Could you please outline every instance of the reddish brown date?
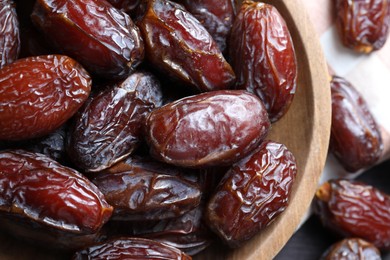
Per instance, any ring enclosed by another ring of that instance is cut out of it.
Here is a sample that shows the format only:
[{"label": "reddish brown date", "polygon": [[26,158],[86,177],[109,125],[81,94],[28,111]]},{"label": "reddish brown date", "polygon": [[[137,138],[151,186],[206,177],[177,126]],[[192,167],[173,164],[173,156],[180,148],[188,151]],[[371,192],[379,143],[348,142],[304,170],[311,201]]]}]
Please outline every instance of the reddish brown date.
[{"label": "reddish brown date", "polygon": [[202,25],[206,28],[218,45],[219,49],[224,52],[227,46],[227,38],[230,32],[236,13],[235,4],[233,0],[177,0],[177,2],[182,3],[185,7],[192,15],[199,20]]},{"label": "reddish brown date", "polygon": [[336,23],[342,42],[345,46],[358,52],[367,53],[377,50],[383,47],[388,37],[390,24],[390,4],[388,0],[369,0],[365,1],[353,0],[335,0],[336,18]]},{"label": "reddish brown date", "polygon": [[128,12],[132,11],[137,8],[138,5],[140,4],[141,0],[108,0],[113,6],[119,9],[125,11],[123,12]]},{"label": "reddish brown date", "polygon": [[45,34],[47,39],[59,50],[72,57],[85,66],[87,70],[101,77],[114,78],[121,78],[126,77],[143,59],[144,51],[143,42],[139,30],[127,14],[118,10],[104,0],[99,1],[91,0],[77,0],[73,1],[59,0],[37,0],[31,17],[35,25]]},{"label": "reddish brown date", "polygon": [[0,68],[15,61],[18,57],[19,51],[20,51],[19,24],[16,11],[13,2],[6,0],[2,0],[0,3]]},{"label": "reddish brown date", "polygon": [[334,244],[321,256],[321,260],[341,260],[345,259],[352,260],[382,260],[381,255],[379,250],[372,244],[362,239],[356,238],[348,238]]},{"label": "reddish brown date", "polygon": [[162,95],[159,82],[152,74],[140,72],[137,72],[128,77],[125,81],[115,85],[100,93],[87,103],[81,110],[76,117],[72,132],[70,134],[67,147],[67,151],[71,160],[80,168],[88,172],[94,172],[104,170],[133,152],[142,139],[142,133],[141,128],[148,113],[156,107],[162,106]]},{"label": "reddish brown date", "polygon": [[178,260],[191,260],[192,258],[179,250],[175,248],[159,242],[147,239],[137,238],[119,238],[108,242],[90,247],[75,253],[73,257],[74,260],[91,259],[97,260],[99,259],[103,260],[108,259],[141,259]]},{"label": "reddish brown date", "polygon": [[386,194],[369,185],[360,182],[344,180],[332,180],[323,184],[316,192],[315,211],[319,216],[323,224],[327,227],[342,235],[350,237],[358,237],[372,243],[380,249],[390,250],[390,197]]},{"label": "reddish brown date", "polygon": [[113,209],[104,199],[103,195],[93,183],[74,170],[63,166],[51,159],[41,154],[28,152],[21,150],[9,150],[0,152],[0,217],[2,221],[2,227],[17,236],[32,239],[37,242],[44,243],[48,242],[56,244],[60,247],[68,245],[69,241],[61,239],[83,236],[96,233],[111,216]]},{"label": "reddish brown date", "polygon": [[232,60],[232,65],[237,77],[236,87],[254,93],[262,99],[268,111],[271,122],[274,122],[281,118],[287,111],[293,99],[296,90],[297,70],[297,66],[293,42],[284,20],[277,10],[277,9],[270,5],[262,3],[250,1],[244,1],[233,24],[230,40],[230,56]]},{"label": "reddish brown date", "polygon": [[156,158],[169,163],[185,167],[201,167],[217,165],[228,165],[240,159],[257,147],[267,134],[270,126],[267,113],[261,101],[255,96],[244,91],[225,90],[205,93],[181,99],[157,109],[150,113],[146,121],[146,138],[150,146],[150,152]]},{"label": "reddish brown date", "polygon": [[358,91],[348,81],[343,78],[336,76],[332,78],[331,85],[332,111],[331,137],[330,142],[330,150],[347,171],[354,172],[363,168],[371,166],[378,161],[383,151],[383,144],[381,134],[378,126],[365,101]]},{"label": "reddish brown date", "polygon": [[159,69],[167,73],[173,77],[179,79],[201,91],[208,91],[226,89],[232,85],[235,79],[234,73],[230,65],[227,63],[212,37],[199,21],[194,17],[179,4],[163,0],[151,0],[141,4],[142,8],[145,12],[138,23],[145,41],[146,55],[149,61]]},{"label": "reddish brown date", "polygon": [[221,237],[223,241],[231,247],[238,247],[244,242],[252,237],[272,222],[281,213],[285,210],[288,204],[292,186],[297,172],[295,157],[284,145],[270,141],[264,141],[256,151],[232,166],[221,181],[214,194],[209,201],[206,212],[206,220],[211,229]]},{"label": "reddish brown date", "polygon": [[175,217],[182,215],[199,205],[201,197],[201,191],[197,185],[177,176],[158,174],[146,170],[141,172],[124,172],[113,174],[101,174],[94,178],[93,181],[103,193],[108,202],[114,206],[114,212],[113,219],[138,221],[143,220],[157,220]]},{"label": "reddish brown date", "polygon": [[73,116],[86,100],[90,92],[91,86],[91,79],[87,72],[74,60],[66,56],[54,55],[41,56],[22,59],[2,68],[0,72],[0,140],[17,140],[28,139],[42,136],[48,134],[58,128],[72,116]]}]

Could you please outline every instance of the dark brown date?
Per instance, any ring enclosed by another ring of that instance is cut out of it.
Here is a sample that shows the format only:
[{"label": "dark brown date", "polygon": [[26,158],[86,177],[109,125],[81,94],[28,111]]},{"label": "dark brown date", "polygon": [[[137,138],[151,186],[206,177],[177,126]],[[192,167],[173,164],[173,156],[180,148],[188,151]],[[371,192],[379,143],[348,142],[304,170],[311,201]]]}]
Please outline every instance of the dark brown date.
[{"label": "dark brown date", "polygon": [[97,260],[99,259],[103,260],[108,259],[141,259],[178,260],[191,260],[192,258],[174,247],[152,240],[140,238],[119,238],[108,242],[90,247],[75,253],[73,257],[74,260],[91,259]]},{"label": "dark brown date", "polygon": [[345,46],[358,52],[367,53],[377,50],[383,47],[388,37],[390,24],[390,4],[388,0],[369,0],[365,1],[353,0],[345,1],[347,0],[335,0],[336,18],[336,23],[342,42]]},{"label": "dark brown date", "polygon": [[372,243],[380,249],[390,250],[390,197],[386,194],[371,186],[360,182],[344,180],[332,180],[325,183],[317,190],[315,200],[315,211],[319,216],[323,224],[327,227],[344,236],[353,237],[358,237]]},{"label": "dark brown date", "polygon": [[226,89],[230,87],[234,82],[235,76],[231,66],[227,63],[212,37],[199,21],[180,5],[167,0],[152,0],[141,3],[142,9],[146,11],[138,23],[145,41],[146,56],[151,63],[159,69],[167,73],[173,77],[179,79],[201,91],[208,91]]},{"label": "dark brown date", "polygon": [[31,17],[35,25],[47,36],[46,38],[59,50],[72,57],[84,65],[86,69],[100,77],[115,78],[125,78],[143,60],[144,52],[144,48],[142,39],[139,30],[127,14],[115,8],[110,4],[104,0],[99,1],[91,0],[76,0],[72,1],[62,0],[37,0]]},{"label": "dark brown date", "polygon": [[383,151],[383,142],[379,128],[365,101],[358,91],[346,80],[340,77],[334,76],[331,82],[332,113],[331,136],[329,149],[348,172],[354,172],[363,168],[371,166],[378,161]]},{"label": "dark brown date", "polygon": [[334,244],[321,256],[321,260],[342,260],[346,259],[351,260],[382,260],[381,255],[379,250],[372,244],[362,239],[356,238],[348,238]]},{"label": "dark brown date", "polygon": [[0,71],[0,140],[19,140],[39,137],[50,133],[59,127],[75,114],[88,97],[91,87],[91,79],[87,72],[74,60],[66,56],[54,55],[48,55],[21,59],[7,66],[3,67]]},{"label": "dark brown date", "polygon": [[89,101],[81,110],[76,117],[74,126],[68,140],[67,151],[71,160],[80,168],[88,172],[94,172],[104,170],[132,153],[139,144],[142,139],[142,126],[147,115],[150,111],[156,107],[161,106],[162,102],[162,95],[159,82],[154,76],[148,73],[138,72],[129,76],[126,80],[103,91]]},{"label": "dark brown date", "polygon": [[95,177],[93,181],[103,193],[108,202],[114,206],[114,210],[113,219],[138,221],[143,220],[157,220],[175,217],[182,215],[199,205],[201,197],[201,192],[199,188],[195,183],[189,182],[184,179],[177,176],[158,174],[146,170],[141,172],[124,172],[113,174],[101,174]]},{"label": "dark brown date", "polygon": [[236,10],[234,0],[177,0],[177,2],[182,3],[185,7],[192,15],[199,20],[202,25],[206,28],[218,45],[219,49],[224,52],[227,46],[227,38],[229,34],[236,14]]},{"label": "dark brown date", "polygon": [[295,157],[284,145],[270,141],[264,141],[258,149],[248,156],[232,166],[221,181],[214,194],[209,201],[206,211],[206,219],[210,228],[221,237],[223,241],[233,248],[238,247],[244,242],[252,237],[271,223],[281,213],[285,210],[288,204],[292,186],[297,172]]},{"label": "dark brown date", "polygon": [[0,215],[2,227],[18,237],[32,239],[37,242],[44,243],[57,244],[56,247],[70,247],[68,239],[80,239],[84,236],[96,233],[111,216],[113,209],[106,201],[96,186],[75,170],[65,167],[53,160],[41,154],[28,152],[21,150],[7,150],[0,153]]},{"label": "dark brown date", "polygon": [[129,12],[132,11],[137,8],[138,5],[140,4],[141,0],[108,0],[113,6],[125,12]]},{"label": "dark brown date", "polygon": [[15,61],[18,57],[19,51],[20,51],[19,24],[17,14],[13,2],[6,0],[2,0],[0,3],[0,68]]},{"label": "dark brown date", "polygon": [[261,101],[255,96],[245,91],[237,90],[224,90],[205,93],[181,99],[157,109],[150,113],[146,121],[146,132],[151,154],[162,161],[184,167],[201,167],[219,165],[228,165],[242,158],[258,146],[267,134],[270,127],[267,113]]},{"label": "dark brown date", "polygon": [[287,111],[293,99],[296,90],[297,70],[297,66],[294,47],[289,31],[284,20],[275,7],[262,3],[250,1],[244,1],[233,24],[230,40],[230,56],[232,60],[232,65],[237,77],[236,87],[240,89],[245,89],[250,92],[255,94],[262,99],[269,114],[271,122],[274,122],[281,118]]}]

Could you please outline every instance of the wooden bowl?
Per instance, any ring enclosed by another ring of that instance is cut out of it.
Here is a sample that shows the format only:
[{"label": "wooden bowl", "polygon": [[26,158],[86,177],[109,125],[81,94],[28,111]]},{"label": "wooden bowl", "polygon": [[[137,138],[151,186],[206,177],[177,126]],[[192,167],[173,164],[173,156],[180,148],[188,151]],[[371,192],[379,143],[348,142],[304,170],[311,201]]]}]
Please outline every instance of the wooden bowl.
[{"label": "wooden bowl", "polygon": [[[194,259],[272,259],[280,250],[298,227],[308,209],[316,189],[326,158],[330,133],[331,111],[330,90],[326,63],[316,34],[302,4],[299,0],[275,0],[266,2],[275,5],[286,21],[293,39],[297,57],[299,70],[297,91],[291,107],[286,115],[279,121],[273,125],[269,139],[284,143],[296,156],[298,167],[298,173],[288,208],[269,226],[239,249],[231,250],[222,245],[214,245]],[[69,255],[33,247],[26,243],[18,241],[6,235],[0,234],[0,259],[67,259]]]}]

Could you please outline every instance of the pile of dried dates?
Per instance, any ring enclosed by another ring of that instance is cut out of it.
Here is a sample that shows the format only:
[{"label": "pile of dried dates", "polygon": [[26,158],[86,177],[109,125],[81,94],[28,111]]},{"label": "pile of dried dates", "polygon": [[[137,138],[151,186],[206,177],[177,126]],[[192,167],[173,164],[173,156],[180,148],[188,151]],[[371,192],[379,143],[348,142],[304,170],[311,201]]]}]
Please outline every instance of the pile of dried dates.
[{"label": "pile of dried dates", "polygon": [[245,1],[239,5],[232,0],[176,0],[109,0],[0,0],[0,228],[19,238],[39,244],[74,252],[74,259],[96,259],[138,257],[165,259],[189,259],[206,248],[212,242],[219,239],[232,248],[239,247],[273,221],[286,208],[297,171],[295,158],[285,145],[266,139],[271,125],[285,115],[295,95],[297,76],[297,64],[292,40],[285,22],[275,7],[264,3]]}]

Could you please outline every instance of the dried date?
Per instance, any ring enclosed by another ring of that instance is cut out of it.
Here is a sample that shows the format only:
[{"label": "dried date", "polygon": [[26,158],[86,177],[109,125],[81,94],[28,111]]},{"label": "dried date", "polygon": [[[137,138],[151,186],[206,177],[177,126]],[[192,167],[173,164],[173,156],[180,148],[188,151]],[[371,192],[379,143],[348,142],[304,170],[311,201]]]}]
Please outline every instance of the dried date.
[{"label": "dried date", "polygon": [[373,51],[378,50],[383,47],[388,37],[390,24],[390,3],[386,0],[370,0],[364,1],[352,0],[348,1],[344,0],[335,0],[336,18],[336,23],[342,43],[347,47],[361,53],[369,53]]},{"label": "dried date", "polygon": [[73,257],[74,260],[89,259],[137,259],[150,259],[171,260],[175,259],[180,260],[190,260],[192,258],[179,250],[175,248],[159,242],[147,239],[139,238],[120,238],[90,247],[75,253]]},{"label": "dried date", "polygon": [[28,152],[21,150],[9,150],[0,152],[0,211],[1,227],[19,237],[29,239],[43,244],[48,243],[57,247],[78,247],[77,243],[95,234],[111,216],[113,208],[107,203],[102,194],[95,185],[75,170],[65,167],[53,160],[41,154]]},{"label": "dried date", "polygon": [[390,196],[371,186],[361,182],[344,180],[330,180],[322,185],[316,192],[315,201],[315,211],[325,226],[344,236],[361,238],[373,244],[379,248],[387,250],[390,249]]},{"label": "dried date", "polygon": [[175,101],[151,112],[146,121],[146,139],[150,146],[150,152],[154,157],[167,163],[185,167],[200,167],[220,165],[228,165],[242,158],[258,146],[267,134],[270,127],[268,116],[263,104],[256,96],[241,90],[225,90],[221,91],[207,92]]},{"label": "dried date", "polygon": [[288,204],[292,186],[297,172],[295,156],[283,145],[272,141],[264,141],[259,148],[245,158],[233,165],[223,178],[208,203],[206,211],[206,219],[210,228],[221,237],[223,241],[231,247],[238,247],[244,242],[252,237],[275,220],[276,217],[285,210]]},{"label": "dried date", "polygon": [[145,41],[146,56],[151,63],[159,69],[201,91],[208,91],[226,89],[230,87],[234,82],[235,76],[231,66],[227,63],[212,37],[202,24],[179,4],[163,0],[152,0],[141,3],[141,10],[146,10],[137,23],[141,31]]},{"label": "dried date", "polygon": [[13,62],[17,59],[20,51],[20,39],[19,24],[17,15],[13,1],[3,0],[0,3],[0,68]]},{"label": "dried date", "polygon": [[358,91],[354,88],[352,84],[343,78],[334,76],[331,82],[332,116],[330,146],[330,150],[347,171],[354,172],[363,168],[371,166],[378,161],[383,151],[383,142],[379,128],[365,101]]},{"label": "dried date", "polygon": [[111,87],[92,98],[81,110],[76,117],[74,125],[68,140],[67,151],[71,160],[79,167],[88,172],[92,172],[101,171],[111,166],[132,153],[142,140],[142,126],[147,115],[153,108],[161,106],[162,102],[162,95],[159,82],[152,74],[144,72],[138,72],[132,74],[124,81]]},{"label": "dried date", "polygon": [[201,197],[201,192],[199,188],[195,183],[189,182],[178,176],[158,174],[145,170],[141,172],[124,172],[112,174],[101,174],[95,177],[93,181],[103,193],[108,202],[114,206],[114,210],[113,219],[138,221],[143,220],[157,220],[175,217],[182,215],[199,205]]},{"label": "dried date", "polygon": [[224,52],[227,46],[227,39],[231,29],[236,13],[235,4],[233,0],[177,0],[177,2],[181,3],[193,16],[199,20],[202,25],[206,28],[218,45],[219,49]]},{"label": "dried date", "polygon": [[287,111],[292,101],[296,91],[297,69],[297,65],[293,43],[291,36],[284,20],[275,7],[262,3],[250,1],[244,1],[233,24],[230,40],[230,56],[232,60],[232,65],[237,77],[236,88],[240,89],[244,89],[259,96],[264,103],[269,114],[271,122],[279,120]]},{"label": "dried date", "polygon": [[91,87],[91,79],[87,72],[74,60],[66,56],[56,55],[48,55],[21,59],[11,64],[0,69],[0,140],[19,140],[39,137],[50,133],[59,127],[75,114],[88,97]]},{"label": "dried date", "polygon": [[140,34],[139,30],[127,14],[115,8],[106,1],[84,0],[67,1],[63,0],[37,0],[33,12],[31,16],[34,23],[47,37],[46,37],[57,49],[74,58],[86,67],[90,72],[102,77],[113,78],[124,78],[138,66],[143,59],[144,53],[143,41]]},{"label": "dried date", "polygon": [[379,250],[372,244],[362,239],[356,238],[348,238],[334,244],[321,256],[321,260],[340,260],[344,259],[353,260],[382,260],[381,255]]}]

